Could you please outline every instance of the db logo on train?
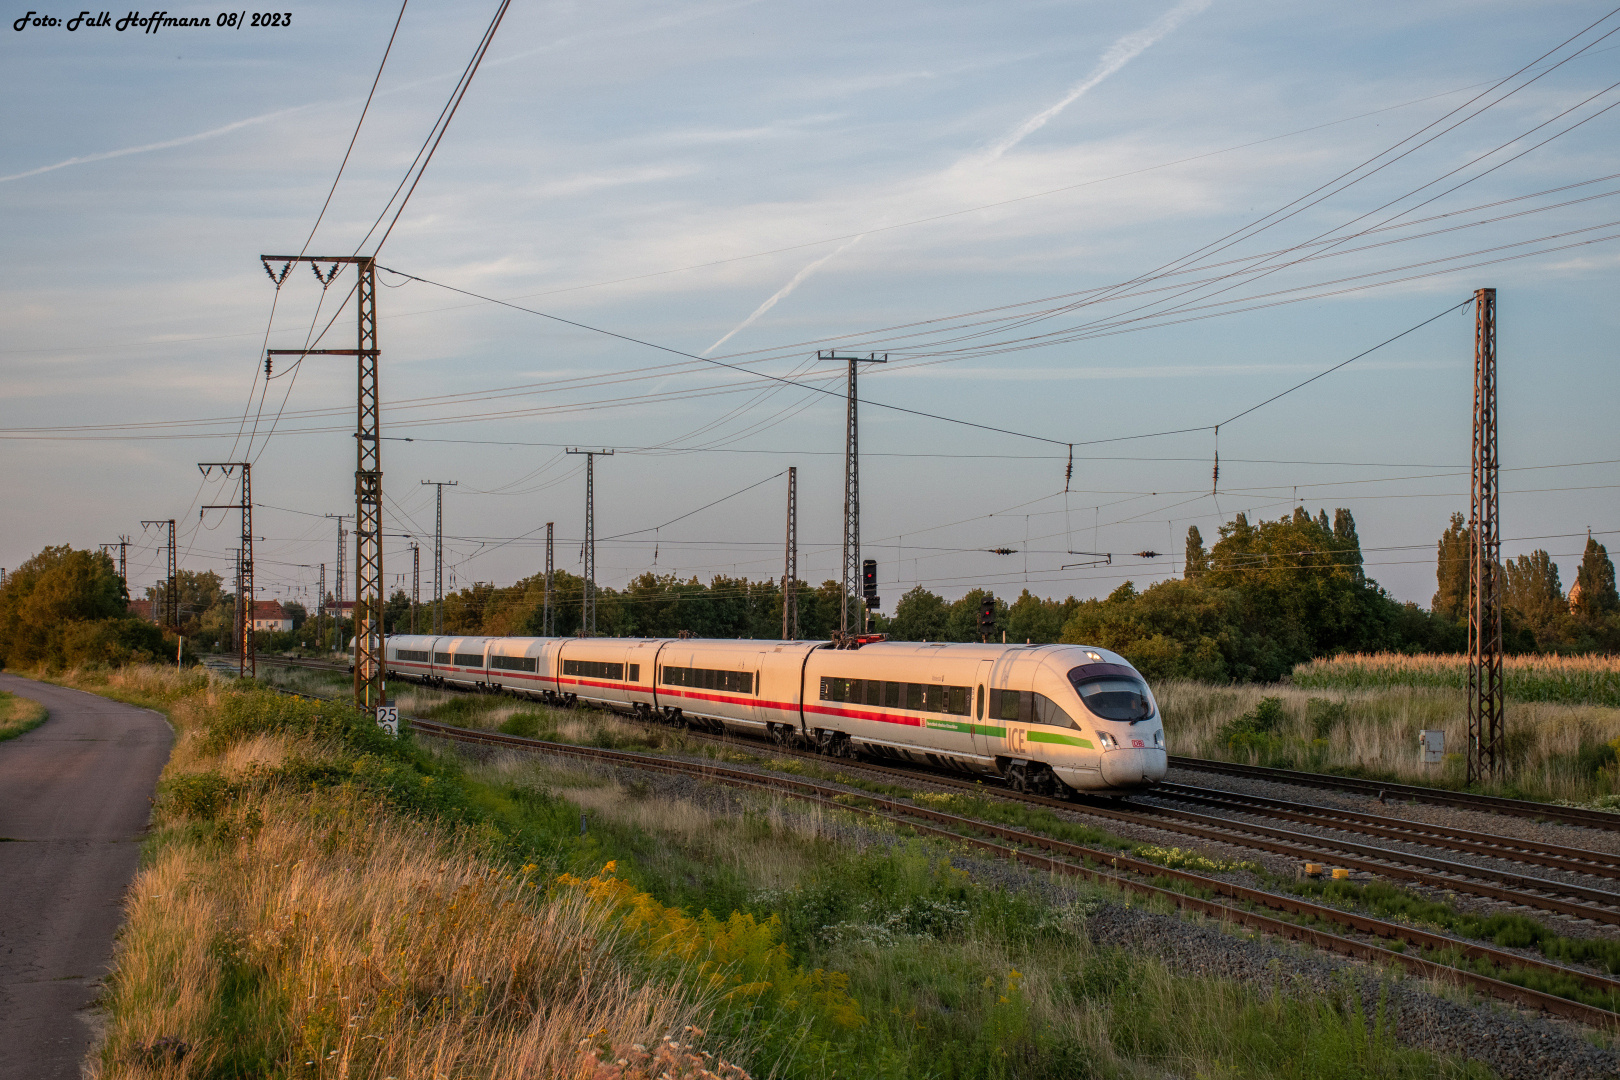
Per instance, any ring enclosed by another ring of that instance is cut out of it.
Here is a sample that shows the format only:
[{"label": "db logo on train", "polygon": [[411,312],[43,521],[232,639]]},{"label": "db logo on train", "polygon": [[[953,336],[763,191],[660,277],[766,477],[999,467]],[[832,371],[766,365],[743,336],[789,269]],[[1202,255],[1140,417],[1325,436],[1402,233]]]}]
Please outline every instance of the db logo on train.
[{"label": "db logo on train", "polygon": [[399,732],[399,721],[398,708],[394,706],[378,706],[376,710],[376,724],[385,730],[392,736],[397,737]]}]

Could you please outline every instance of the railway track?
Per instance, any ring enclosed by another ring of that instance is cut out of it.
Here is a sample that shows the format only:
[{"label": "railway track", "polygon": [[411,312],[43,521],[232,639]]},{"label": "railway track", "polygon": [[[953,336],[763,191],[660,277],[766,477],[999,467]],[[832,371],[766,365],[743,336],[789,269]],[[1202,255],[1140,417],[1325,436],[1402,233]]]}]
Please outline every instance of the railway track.
[{"label": "railway track", "polygon": [[[1250,888],[1205,875],[1169,868],[1130,856],[1058,840],[1034,833],[863,793],[852,806],[850,790],[802,779],[650,755],[548,742],[418,720],[411,723],[418,734],[455,742],[576,758],[671,775],[684,775],[730,786],[782,793],[831,808],[867,814],[925,835],[1050,872],[1105,883],[1134,894],[1162,899],[1179,908],[1376,963],[1393,963],[1415,974],[1462,984],[1501,999],[1610,1030],[1620,1026],[1620,1013],[1536,990],[1339,933],[1262,913],[1261,908],[1438,953],[1450,952],[1470,959],[1540,972],[1620,1000],[1620,981],[1283,895]],[[1221,900],[1213,900],[1153,883],[1165,879]]]},{"label": "railway track", "polygon": [[1339,830],[1357,832],[1389,839],[1544,866],[1569,872],[1608,878],[1620,878],[1620,856],[1609,853],[1452,828],[1443,829],[1430,823],[1370,814],[1336,808],[1166,782],[1154,786],[1151,794],[1242,812],[1251,813]]},{"label": "railway track", "polygon": [[1620,814],[1420,786],[1371,781],[1333,775],[1313,773],[1170,755],[1169,764],[1175,767],[1383,797],[1555,822],[1620,832]]},{"label": "railway track", "polygon": [[[1325,836],[1247,820],[1138,801],[1126,809],[1111,801],[1085,797],[1070,801],[1017,792],[937,771],[860,762],[858,768],[909,784],[924,780],[934,785],[1133,824],[1308,862],[1331,863],[1368,874],[1610,926],[1620,926],[1620,888],[1604,888],[1443,858],[1438,855],[1352,840],[1343,835]],[[1287,821],[1399,843],[1532,864],[1607,882],[1620,878],[1620,858],[1602,852],[1537,844],[1488,833],[1445,833],[1421,823],[1182,784],[1160,784],[1151,793],[1204,806]],[[839,761],[814,752],[688,730],[689,737],[733,747],[829,763]],[[266,662],[330,670],[340,666],[320,661],[266,658]]]}]

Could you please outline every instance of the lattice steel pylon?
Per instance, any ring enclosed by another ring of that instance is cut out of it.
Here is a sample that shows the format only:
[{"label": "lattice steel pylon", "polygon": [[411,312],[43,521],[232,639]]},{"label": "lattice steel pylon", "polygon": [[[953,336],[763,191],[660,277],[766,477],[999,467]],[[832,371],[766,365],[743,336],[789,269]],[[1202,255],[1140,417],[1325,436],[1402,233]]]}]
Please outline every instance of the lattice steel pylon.
[{"label": "lattice steel pylon", "polygon": [[413,569],[412,574],[413,583],[411,605],[410,631],[414,636],[417,631],[417,614],[420,603],[420,545],[413,540],[411,545]]},{"label": "lattice steel pylon", "polygon": [[443,589],[444,581],[443,558],[443,489],[447,486],[457,486],[460,481],[433,481],[423,480],[421,486],[436,486],[436,517],[433,578],[434,586],[434,608],[432,633],[440,636],[443,632]]},{"label": "lattice steel pylon", "polygon": [[324,624],[326,609],[326,564],[322,562],[319,566],[319,581],[318,586],[316,646],[318,650],[325,650]]},{"label": "lattice steel pylon", "polygon": [[163,598],[164,615],[160,621],[178,635],[179,627],[179,616],[176,537],[176,519],[153,519],[141,521],[142,527],[168,525],[168,562],[167,575]]},{"label": "lattice steel pylon", "polygon": [[609,448],[589,452],[567,447],[566,454],[584,454],[587,458],[585,536],[582,555],[583,564],[582,607],[581,636],[594,636],[596,629],[595,594],[596,590],[595,573],[594,498],[594,458],[599,455],[612,456],[615,452]]},{"label": "lattice steel pylon", "polygon": [[[297,256],[261,256],[261,262],[279,290],[287,272],[278,277],[269,264],[309,262],[323,287],[329,287],[343,264],[356,266],[357,339],[355,349],[298,349],[266,350],[266,355],[353,355],[357,362],[357,410],[355,492],[356,501],[354,635],[355,639],[354,696],[356,706],[371,711],[387,703],[383,654],[384,573],[382,539],[382,472],[380,460],[379,367],[376,302],[376,265],[373,256],[344,256],[325,257]],[[330,263],[330,270],[323,275],[319,267]]]},{"label": "lattice steel pylon", "polygon": [[337,541],[333,591],[334,609],[334,626],[336,627],[341,617],[341,606],[345,593],[345,576],[344,569],[346,562],[347,543],[344,522],[351,515],[338,515],[326,514],[326,518],[338,521]]},{"label": "lattice steel pylon", "polygon": [[241,540],[238,559],[237,612],[236,618],[239,659],[239,676],[256,677],[256,647],[253,623],[254,589],[251,477],[251,462],[199,462],[199,468],[207,478],[213,468],[221,468],[228,479],[236,468],[241,468],[241,503],[202,506],[199,511],[199,519],[210,509],[239,509],[241,518]]},{"label": "lattice steel pylon", "polygon": [[788,469],[785,563],[782,582],[783,598],[783,613],[782,640],[797,640],[799,633],[797,601],[797,532],[796,509],[796,466]]},{"label": "lattice steel pylon", "polygon": [[839,356],[832,352],[818,353],[818,360],[847,361],[846,445],[844,508],[844,529],[840,586],[840,639],[850,636],[852,621],[864,623],[857,615],[861,583],[858,422],[857,364],[862,363],[887,363],[887,354],[881,359],[870,353],[868,357]]},{"label": "lattice steel pylon", "polygon": [[1500,565],[1496,350],[1496,289],[1476,290],[1473,453],[1471,486],[1468,636],[1468,782],[1501,776],[1504,766],[1504,700],[1502,638],[1502,569]]},{"label": "lattice steel pylon", "polygon": [[555,529],[554,522],[548,522],[546,526],[545,571],[545,585],[542,627],[542,635],[548,637],[555,636],[554,569],[554,549]]}]

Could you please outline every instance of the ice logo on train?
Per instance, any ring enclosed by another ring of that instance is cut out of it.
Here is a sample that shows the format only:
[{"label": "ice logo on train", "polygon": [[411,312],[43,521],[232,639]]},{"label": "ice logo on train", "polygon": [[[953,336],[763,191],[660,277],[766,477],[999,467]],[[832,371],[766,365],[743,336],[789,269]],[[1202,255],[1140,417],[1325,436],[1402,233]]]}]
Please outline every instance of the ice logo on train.
[{"label": "ice logo on train", "polygon": [[946,644],[858,641],[837,648],[833,643],[684,639],[465,637],[389,636],[385,652],[388,674],[433,685],[505,691],[555,704],[584,704],[705,730],[760,733],[779,743],[810,746],[830,755],[899,760],[1004,778],[1017,790],[1062,797],[1071,791],[1117,793],[1141,789],[1165,777],[1167,762],[1162,719],[1154,697],[1138,671],[1117,653],[1087,646]]}]

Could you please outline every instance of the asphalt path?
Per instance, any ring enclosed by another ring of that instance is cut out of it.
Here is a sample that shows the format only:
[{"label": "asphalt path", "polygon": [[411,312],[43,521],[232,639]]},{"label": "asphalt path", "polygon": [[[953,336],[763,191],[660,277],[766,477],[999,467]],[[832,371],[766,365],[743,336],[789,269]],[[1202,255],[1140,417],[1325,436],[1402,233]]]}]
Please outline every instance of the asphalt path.
[{"label": "asphalt path", "polygon": [[43,703],[50,718],[35,730],[0,744],[0,1080],[77,1080],[93,1035],[87,1012],[99,991],[122,919],[122,902],[139,863],[139,843],[149,821],[151,797],[173,741],[172,729],[160,714],[85,693],[0,673],[0,689]]}]

